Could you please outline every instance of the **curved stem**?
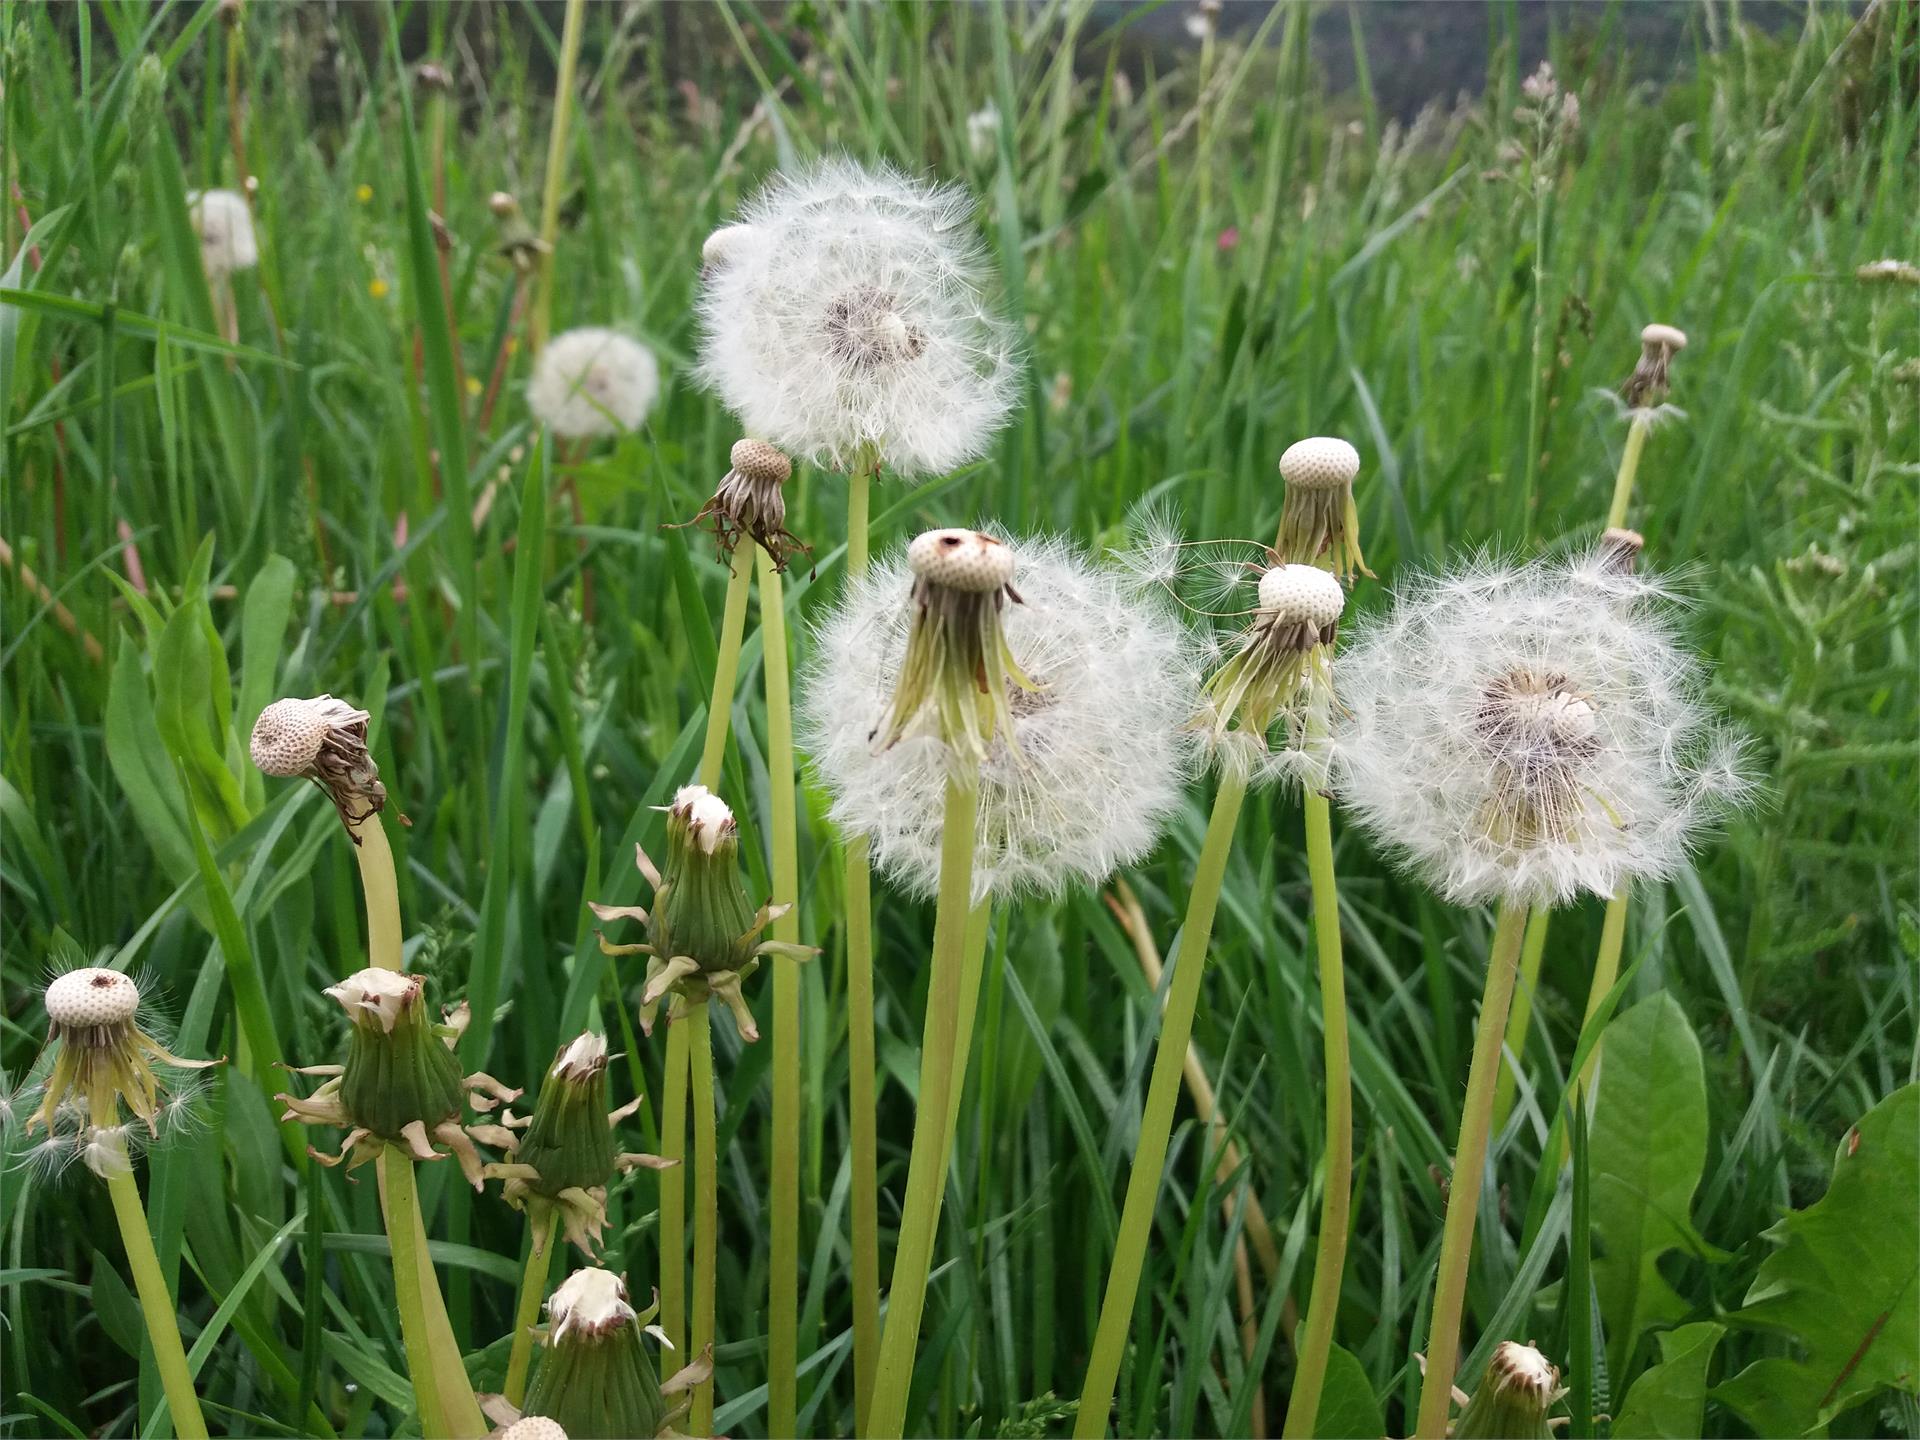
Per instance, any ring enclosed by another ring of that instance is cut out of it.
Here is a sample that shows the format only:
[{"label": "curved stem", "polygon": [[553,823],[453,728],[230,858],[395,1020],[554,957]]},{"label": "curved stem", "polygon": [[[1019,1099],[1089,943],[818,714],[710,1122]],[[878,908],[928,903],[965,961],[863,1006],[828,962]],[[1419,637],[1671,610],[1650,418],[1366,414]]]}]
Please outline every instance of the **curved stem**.
[{"label": "curved stem", "polygon": [[[191,1374],[177,1324],[175,1305],[162,1271],[134,1175],[130,1168],[107,1175],[105,1179],[154,1354],[155,1366],[177,1434],[184,1440],[206,1440],[208,1433],[193,1386]],[[97,1127],[111,1127],[116,1121],[111,1098],[104,1107],[95,1104],[93,1122]]]},{"label": "curved stem", "polygon": [[532,1350],[533,1331],[545,1293],[558,1217],[557,1211],[550,1210],[544,1221],[529,1220],[530,1247],[520,1284],[514,1318],[509,1360],[503,1390],[506,1401],[519,1408],[525,1395]]},{"label": "curved stem", "polygon": [[[798,965],[782,963],[773,966],[772,1105],[772,1150],[769,1185],[770,1233],[769,1287],[768,1426],[770,1435],[799,1436],[797,1406],[801,1095],[801,979]],[[767,717],[772,901],[792,907],[772,924],[773,939],[797,944],[800,932],[794,751],[788,654],[782,580],[767,551],[756,546],[761,600],[762,664]]]},{"label": "curved stem", "polygon": [[415,1248],[415,1223],[418,1213],[413,1160],[389,1145],[381,1151],[378,1162],[384,1183],[396,1306],[400,1320],[408,1368],[414,1388],[423,1435],[434,1436],[450,1433],[441,1406],[428,1332],[419,1256]]},{"label": "curved stem", "polygon": [[1514,985],[1527,912],[1525,905],[1510,902],[1502,904],[1495,929],[1451,1176],[1435,1290],[1425,1376],[1418,1411],[1416,1440],[1444,1440],[1459,1350],[1460,1332],[1478,1205],[1488,1146],[1494,1086],[1499,1067],[1501,1042]]},{"label": "curved stem", "polygon": [[1503,1131],[1510,1116],[1530,1024],[1533,1001],[1538,985],[1550,923],[1551,910],[1537,906],[1530,914],[1522,948],[1517,988],[1510,1010],[1503,1048],[1511,1057],[1511,1062],[1502,1064],[1496,1085],[1494,1109],[1491,1130],[1496,1135]]},{"label": "curved stem", "polygon": [[889,1306],[881,1339],[867,1434],[897,1440],[902,1434],[949,1162],[949,1121],[964,994],[978,793],[976,775],[948,778],[944,806],[941,860],[930,983],[924,1023],[918,1094],[908,1179],[889,1296]]},{"label": "curved stem", "polygon": [[1351,1075],[1337,885],[1332,848],[1329,802],[1324,795],[1310,789],[1303,801],[1323,1015],[1326,1095],[1326,1149],[1323,1203],[1309,1306],[1299,1348],[1299,1361],[1283,1433],[1290,1440],[1311,1436],[1315,1430],[1336,1318],[1348,1241],[1353,1153]]},{"label": "curved stem", "polygon": [[[695,1137],[694,1141],[696,1209],[695,1213],[691,1353],[697,1359],[714,1344],[718,1208],[717,1199],[717,1123],[713,1076],[711,1030],[707,1003],[690,1006],[684,1023],[689,1032],[689,1050]],[[707,1436],[713,1433],[714,1383],[711,1374],[694,1389],[691,1416],[694,1435]]]},{"label": "curved stem", "polygon": [[1237,819],[1246,792],[1243,780],[1223,780],[1208,824],[1181,933],[1117,1239],[1075,1425],[1078,1440],[1089,1440],[1105,1434],[1147,1250],[1179,1091],[1184,1060],[1193,1025],[1210,936]]},{"label": "curved stem", "polygon": [[699,771],[700,783],[717,792],[720,783],[743,636],[749,589],[753,572],[752,553],[757,547],[745,540],[730,559],[730,577],[726,593],[704,743]]}]

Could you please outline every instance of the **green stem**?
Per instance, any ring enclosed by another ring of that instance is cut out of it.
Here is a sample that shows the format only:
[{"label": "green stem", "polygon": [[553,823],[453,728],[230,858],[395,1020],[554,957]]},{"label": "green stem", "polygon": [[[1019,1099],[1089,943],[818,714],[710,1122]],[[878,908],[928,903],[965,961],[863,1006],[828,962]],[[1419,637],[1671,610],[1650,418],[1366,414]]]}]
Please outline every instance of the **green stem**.
[{"label": "green stem", "polygon": [[897,1440],[902,1434],[948,1166],[948,1128],[964,988],[978,799],[977,774],[948,778],[945,795],[940,870],[930,983],[925,1015],[917,1103],[906,1192],[867,1429],[868,1435]]},{"label": "green stem", "polygon": [[757,547],[745,540],[730,559],[730,576],[726,594],[705,737],[699,771],[700,783],[716,793],[720,784],[732,704],[744,632],[748,595],[753,573],[752,553]]},{"label": "green stem", "polygon": [[420,1258],[416,1250],[415,1220],[419,1219],[413,1159],[389,1145],[381,1151],[378,1162],[385,1195],[396,1304],[399,1315],[409,1373],[414,1387],[423,1435],[434,1436],[450,1433],[441,1406],[425,1307]]},{"label": "green stem", "polygon": [[[1604,915],[1602,934],[1583,1018],[1583,1027],[1592,1021],[1605,998],[1617,982],[1628,909],[1628,890],[1624,886],[1608,900]],[[1596,1086],[1601,1053],[1600,1044],[1596,1041],[1580,1073],[1576,1089],[1591,1095]]]},{"label": "green stem", "polygon": [[1310,789],[1305,796],[1304,814],[1323,1014],[1326,1097],[1326,1160],[1321,1221],[1309,1307],[1299,1343],[1299,1360],[1283,1432],[1288,1440],[1314,1435],[1336,1319],[1348,1241],[1353,1153],[1351,1076],[1338,895],[1333,855],[1329,803],[1325,795]]},{"label": "green stem", "polygon": [[520,1407],[525,1394],[532,1353],[533,1332],[545,1294],[559,1212],[550,1209],[544,1221],[536,1221],[529,1215],[529,1252],[520,1283],[515,1312],[509,1359],[503,1390],[506,1400],[515,1407]]},{"label": "green stem", "polygon": [[[875,1010],[869,844],[865,837],[848,837],[844,849],[844,871],[849,1063],[848,1077],[851,1211],[851,1270],[856,1434],[865,1435],[880,1345]],[[864,577],[868,568],[870,496],[870,467],[862,466],[849,475],[846,575],[850,582]]]},{"label": "green stem", "polygon": [[574,98],[575,77],[585,9],[584,0],[567,0],[564,20],[544,183],[540,237],[543,243],[538,262],[538,280],[531,319],[532,349],[536,354],[544,347],[549,333],[556,243],[566,170],[567,145]]},{"label": "green stem", "polygon": [[1627,440],[1618,470],[1606,523],[1608,529],[1625,527],[1638,467],[1650,429],[1649,423],[1637,413],[1630,424]]},{"label": "green stem", "polygon": [[660,1152],[663,1160],[676,1162],[658,1172],[660,1233],[658,1282],[661,1294],[661,1324],[674,1354],[686,1354],[686,1262],[684,1165],[686,1150],[686,1116],[689,1074],[689,1029],[683,1019],[669,1021],[661,1113]]},{"label": "green stem", "polygon": [[[960,1004],[956,1029],[955,1078],[949,1098],[945,1149],[950,1156],[955,1142],[970,1057],[989,932],[990,904],[982,900],[969,914],[965,937]],[[983,1066],[991,1063],[991,1054],[983,1058]]]},{"label": "green stem", "polygon": [[1230,778],[1222,782],[1213,807],[1194,878],[1176,957],[1113,1257],[1075,1424],[1076,1438],[1090,1440],[1105,1434],[1148,1245],[1213,923],[1237,819],[1245,794],[1245,782]]},{"label": "green stem", "polygon": [[[206,1440],[208,1433],[198,1402],[176,1320],[175,1307],[160,1264],[134,1175],[131,1168],[107,1175],[106,1182],[145,1321],[163,1391],[177,1434],[184,1440]],[[114,1103],[109,1096],[106,1106],[94,1106],[94,1125],[104,1128],[115,1125]]]},{"label": "green stem", "polygon": [[1459,1352],[1460,1332],[1476,1218],[1488,1147],[1494,1086],[1499,1067],[1501,1043],[1513,991],[1527,914],[1526,906],[1508,901],[1501,905],[1494,934],[1452,1170],[1436,1281],[1426,1368],[1418,1412],[1416,1440],[1443,1440],[1447,1433],[1451,1394]]},{"label": "green stem", "polygon": [[402,970],[402,936],[395,867],[390,846],[379,816],[376,812],[348,830],[357,841],[354,851],[362,882],[368,922],[368,960],[371,967],[395,971]]},{"label": "green stem", "polygon": [[[718,1213],[717,1188],[717,1120],[713,1077],[711,1027],[707,1004],[703,1001],[690,1007],[683,1023],[688,1030],[694,1126],[695,1183],[696,1201],[694,1243],[691,1355],[696,1358],[708,1352],[715,1339],[715,1291]],[[691,1421],[694,1435],[705,1436],[713,1434],[714,1384],[711,1374],[693,1390]]]},{"label": "green stem", "polygon": [[1532,1003],[1537,990],[1548,934],[1551,910],[1537,906],[1531,913],[1524,938],[1517,989],[1511,1008],[1504,1040],[1504,1051],[1512,1056],[1511,1062],[1502,1064],[1496,1086],[1492,1133],[1500,1134],[1510,1117],[1531,1019]]},{"label": "green stem", "polygon": [[[768,1425],[771,1436],[799,1436],[797,1404],[801,1093],[801,979],[796,964],[773,965],[772,1106],[772,1150],[769,1191],[770,1227],[769,1296]],[[794,748],[783,583],[769,553],[756,546],[760,588],[770,796],[772,901],[792,907],[771,925],[774,940],[797,944],[800,931]]]}]

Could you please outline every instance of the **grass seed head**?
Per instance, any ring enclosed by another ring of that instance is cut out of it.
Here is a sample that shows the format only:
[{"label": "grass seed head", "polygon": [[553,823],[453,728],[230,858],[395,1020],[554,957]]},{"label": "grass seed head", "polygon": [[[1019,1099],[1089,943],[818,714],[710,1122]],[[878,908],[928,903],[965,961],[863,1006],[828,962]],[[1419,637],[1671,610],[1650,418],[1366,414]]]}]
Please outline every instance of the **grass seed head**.
[{"label": "grass seed head", "polygon": [[601,327],[581,327],[554,337],[538,354],[528,392],[529,404],[536,418],[560,438],[581,439],[610,436],[638,429],[653,406],[660,390],[657,359],[647,347],[627,336]]}]

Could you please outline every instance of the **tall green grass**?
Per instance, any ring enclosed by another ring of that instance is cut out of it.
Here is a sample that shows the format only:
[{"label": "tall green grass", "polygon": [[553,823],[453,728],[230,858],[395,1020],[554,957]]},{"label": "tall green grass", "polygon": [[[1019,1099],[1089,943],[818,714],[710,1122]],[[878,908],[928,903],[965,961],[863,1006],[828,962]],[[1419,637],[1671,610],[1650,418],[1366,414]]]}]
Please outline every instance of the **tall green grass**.
[{"label": "tall green grass", "polygon": [[[1915,483],[1920,477],[1920,289],[1857,282],[1858,264],[1917,255],[1920,24],[1908,6],[1813,7],[1773,34],[1716,5],[1688,13],[1672,50],[1631,53],[1621,6],[1568,20],[1551,53],[1584,115],[1540,209],[1516,181],[1517,17],[1489,8],[1483,93],[1402,119],[1376,109],[1364,48],[1392,19],[1367,7],[1274,10],[1199,54],[1138,44],[1165,16],[1095,5],[588,7],[553,273],[552,324],[613,323],[655,347],[668,385],[645,431],[542,470],[522,398],[524,342],[486,424],[478,395],[512,319],[514,279],[488,193],[540,194],[559,38],[540,7],[297,7],[254,0],[232,36],[263,262],[238,282],[240,345],[218,339],[183,192],[236,180],[219,7],[110,0],[84,9],[3,4],[6,206],[0,258],[0,815],[1,1062],[17,1084],[44,1034],[36,988],[46,966],[106,954],[165,985],[188,1052],[329,1060],[341,1027],[317,988],[360,962],[357,878],[331,809],[306,788],[262,787],[244,762],[252,716],[275,694],[336,692],[366,707],[392,806],[412,965],[445,997],[498,1001],[468,1035],[474,1063],[523,1084],[594,1011],[624,1050],[622,1092],[657,1091],[663,1044],[639,1039],[581,901],[637,899],[632,843],[660,848],[660,804],[697,764],[725,572],[689,530],[738,432],[690,379],[699,240],[774,166],[836,148],[967,181],[1030,344],[1029,401],[988,463],[874,497],[876,543],[973,517],[1110,539],[1143,498],[1176,507],[1195,534],[1267,538],[1278,513],[1277,455],[1301,434],[1345,434],[1360,447],[1367,555],[1384,580],[1467,549],[1546,548],[1595,533],[1626,431],[1611,400],[1650,318],[1687,329],[1672,396],[1687,415],[1650,440],[1633,517],[1656,564],[1685,573],[1719,702],[1755,735],[1768,800],[1675,884],[1635,899],[1615,1013],[1646,1031],[1646,1103],[1697,1108],[1702,1132],[1681,1239],[1651,1250],[1674,1300],[1641,1334],[1619,1314],[1601,1247],[1567,1246],[1570,1218],[1603,1217],[1621,1132],[1577,1126],[1571,1191],[1536,1175],[1575,1052],[1602,907],[1556,915],[1468,1286],[1465,1384],[1497,1338],[1533,1336],[1611,1414],[1646,1373],[1715,1435],[1760,1428],[1719,1384],[1801,1343],[1739,1313],[1785,1211],[1820,1199],[1849,1126],[1917,1075]],[[1086,1362],[1159,1015],[1127,932],[1095,893],[997,914],[908,1426],[924,1434],[1059,1432]],[[1284,1411],[1292,1326],[1309,1288],[1323,1104],[1307,870],[1296,800],[1252,799],[1230,858],[1195,1039],[1245,1166],[1225,1182],[1183,1109],[1117,1402],[1122,1433],[1239,1434]],[[156,1155],[143,1180],[211,1425],[239,1434],[388,1434],[411,1405],[372,1187],[293,1171],[256,1077],[236,1064],[209,1091],[200,1130]],[[1327,1391],[1353,1426],[1408,1426],[1489,916],[1448,910],[1371,856],[1335,813],[1356,1086],[1355,1226]],[[0,1171],[5,1428],[12,1434],[143,1432],[160,1399],[98,1184]],[[852,1431],[841,864],[817,794],[801,792],[800,935],[827,952],[802,972],[800,1423],[814,1434]],[[768,1055],[719,1028],[719,1430],[764,1430]],[[426,1168],[420,1187],[454,1319],[482,1389],[499,1387],[523,1229],[519,1216]],[[879,889],[876,922],[883,1230],[902,1197],[932,912]],[[748,637],[722,790],[741,817],[753,888],[766,892],[767,736],[757,629]],[[794,642],[839,588],[844,483],[807,472],[790,488],[818,564],[785,591]],[[1209,798],[1199,792],[1156,856],[1127,877],[1164,952],[1183,912]],[[1257,1195],[1276,1230],[1277,1274],[1256,1273],[1247,1358],[1222,1185]],[[654,1179],[615,1189],[609,1261],[643,1297],[654,1273]],[[1915,1433],[1916,1401],[1845,1390],[1833,1433]],[[1321,86],[1321,47],[1349,28],[1363,59],[1349,92]],[[412,89],[422,57],[453,73],[446,101]],[[1897,1308],[1862,1376],[1914,1332]],[[583,506],[533,515],[569,471]]]}]

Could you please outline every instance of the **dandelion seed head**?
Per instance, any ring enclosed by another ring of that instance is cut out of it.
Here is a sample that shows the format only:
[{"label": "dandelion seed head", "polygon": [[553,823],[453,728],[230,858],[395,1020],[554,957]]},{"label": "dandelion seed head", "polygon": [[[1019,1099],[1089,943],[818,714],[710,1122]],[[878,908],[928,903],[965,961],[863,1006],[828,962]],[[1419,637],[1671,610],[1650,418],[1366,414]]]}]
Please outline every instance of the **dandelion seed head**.
[{"label": "dandelion seed head", "polygon": [[743,437],[731,447],[730,460],[731,468],[747,480],[761,483],[784,484],[791,476],[791,463],[787,456],[776,447],[760,440]]},{"label": "dandelion seed head", "polygon": [[602,327],[582,327],[556,336],[540,351],[527,394],[534,416],[560,437],[572,439],[603,437],[634,430],[644,421],[659,393],[659,367],[652,352],[633,338]]},{"label": "dandelion seed head", "polygon": [[[1095,884],[1148,853],[1178,805],[1196,752],[1186,727],[1197,705],[1197,647],[1183,626],[1125,572],[1094,560],[1064,540],[1015,540],[1002,547],[1018,556],[1022,603],[1004,607],[1007,645],[1038,688],[1010,693],[1011,736],[995,734],[979,772],[974,897],[1056,894],[1073,884]],[[832,818],[847,832],[869,837],[875,865],[895,883],[923,897],[936,892],[948,748],[933,734],[909,734],[877,754],[867,740],[889,704],[907,646],[909,566],[898,551],[860,581],[823,625],[799,696],[800,722],[818,774],[832,797]]]},{"label": "dandelion seed head", "polygon": [[1292,443],[1283,454],[1278,467],[1286,484],[1306,490],[1336,490],[1351,484],[1359,472],[1360,458],[1356,448],[1347,441],[1334,437],[1311,437]]},{"label": "dandelion seed head", "polygon": [[568,1433],[559,1423],[547,1417],[530,1415],[523,1417],[499,1432],[499,1440],[569,1440]]},{"label": "dandelion seed head", "polygon": [[327,694],[308,699],[286,698],[272,702],[261,711],[251,734],[249,750],[253,763],[266,775],[285,778],[305,776],[312,773],[326,743],[335,731],[353,731],[359,726],[361,735],[370,719],[369,714]]},{"label": "dandelion seed head", "polygon": [[811,461],[847,471],[869,453],[901,476],[944,472],[980,455],[1015,404],[1017,368],[1013,331],[988,303],[988,261],[971,228],[972,197],[963,189],[926,183],[886,166],[865,167],[840,157],[776,177],[741,210],[741,223],[716,231],[703,247],[701,376],[750,432]]},{"label": "dandelion seed head", "polygon": [[1273,622],[1301,624],[1320,630],[1337,622],[1345,606],[1345,590],[1331,573],[1314,566],[1298,564],[1281,564],[1266,570],[1259,580],[1258,601],[1262,617]]},{"label": "dandelion seed head", "polygon": [[724,841],[731,839],[737,832],[737,823],[731,810],[723,800],[702,785],[695,784],[679,787],[670,809],[672,816],[687,826],[690,838],[701,852],[712,856]]},{"label": "dandelion seed head", "polygon": [[922,533],[907,547],[907,563],[913,574],[936,585],[969,593],[989,593],[1010,584],[1015,570],[1015,551],[992,535],[966,529],[943,529]]},{"label": "dandelion seed head", "polygon": [[188,198],[189,217],[199,242],[204,270],[210,279],[222,279],[238,271],[252,268],[258,263],[258,250],[252,214],[246,198],[237,192],[225,189],[191,193]]},{"label": "dandelion seed head", "polygon": [[100,967],[86,967],[68,971],[56,977],[45,990],[45,1004],[49,1020],[59,1033],[81,1035],[93,1030],[125,1027],[134,1020],[142,999],[136,982],[124,973]]},{"label": "dandelion seed head", "polygon": [[628,1302],[626,1285],[617,1274],[595,1267],[585,1267],[571,1273],[556,1289],[546,1304],[551,1327],[549,1345],[576,1335],[584,1338],[597,1337],[635,1320],[638,1314]]},{"label": "dandelion seed head", "polygon": [[1515,567],[1480,562],[1404,584],[1389,612],[1362,622],[1335,664],[1334,780],[1345,803],[1372,834],[1451,901],[1559,904],[1585,893],[1610,895],[1633,880],[1662,878],[1673,873],[1716,818],[1745,797],[1739,757],[1709,721],[1700,663],[1677,643],[1671,598],[1657,581],[1621,570],[1596,552]]}]

